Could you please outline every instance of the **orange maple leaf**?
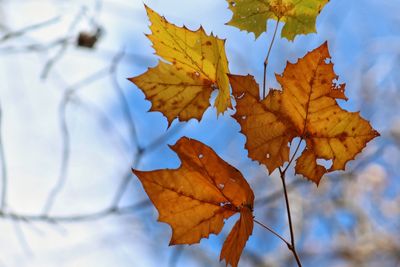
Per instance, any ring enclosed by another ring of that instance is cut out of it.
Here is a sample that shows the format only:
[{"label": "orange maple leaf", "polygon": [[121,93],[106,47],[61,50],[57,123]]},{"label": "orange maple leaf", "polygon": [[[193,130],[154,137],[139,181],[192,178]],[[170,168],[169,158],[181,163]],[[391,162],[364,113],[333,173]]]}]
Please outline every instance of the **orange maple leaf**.
[{"label": "orange maple leaf", "polygon": [[133,170],[134,174],[139,178],[147,194],[159,213],[159,221],[169,224],[172,229],[172,234],[170,245],[181,244],[192,244],[200,242],[200,238],[207,238],[211,233],[218,234],[223,228],[224,220],[239,212],[240,218],[225,241],[221,253],[220,260],[225,259],[226,263],[236,267],[243,249],[253,229],[253,218],[252,211],[254,203],[254,194],[248,183],[239,171],[224,161],[209,147],[196,140],[183,137],[176,144],[171,147],[178,155],[182,163],[178,169],[166,169],[151,171],[143,171]]},{"label": "orange maple leaf", "polygon": [[[346,163],[353,158],[365,147],[368,142],[379,135],[366,120],[361,117],[358,112],[349,112],[341,108],[337,103],[337,99],[347,100],[344,94],[345,84],[336,85],[334,81],[338,78],[333,69],[333,64],[329,62],[330,56],[326,42],[318,48],[310,52],[296,63],[288,63],[282,75],[276,75],[277,81],[282,85],[282,91],[271,90],[266,99],[260,101],[258,85],[251,76],[230,76],[233,92],[237,102],[237,112],[233,117],[240,123],[243,133],[247,136],[246,146],[250,157],[266,165],[270,173],[289,159],[289,144],[295,137],[299,137],[306,142],[306,148],[296,162],[296,173],[301,174],[317,184],[325,173],[337,170],[344,170]],[[329,169],[317,163],[317,159],[332,160],[332,165]]]},{"label": "orange maple leaf", "polygon": [[138,76],[129,79],[143,91],[147,99],[152,102],[151,111],[160,111],[167,117],[169,125],[176,118],[182,121],[187,121],[193,118],[200,120],[203,114],[210,104],[210,97],[213,90],[218,89],[218,94],[214,102],[218,115],[231,107],[231,101],[229,83],[227,75],[229,73],[228,64],[225,52],[225,41],[212,35],[207,35],[201,26],[197,31],[192,31],[184,27],[179,27],[169,23],[165,18],[146,6],[146,10],[151,23],[150,27],[152,34],[146,35],[151,41],[156,52],[165,62],[160,60],[157,66]]}]

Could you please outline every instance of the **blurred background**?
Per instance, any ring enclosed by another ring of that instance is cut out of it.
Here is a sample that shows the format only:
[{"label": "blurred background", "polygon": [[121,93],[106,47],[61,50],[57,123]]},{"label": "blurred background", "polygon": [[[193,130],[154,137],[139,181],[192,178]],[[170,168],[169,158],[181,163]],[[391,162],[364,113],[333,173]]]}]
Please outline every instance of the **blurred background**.
[{"label": "blurred background", "polygon": [[[67,267],[108,266],[225,266],[218,262],[221,245],[236,219],[228,219],[221,235],[204,239],[197,245],[168,247],[171,230],[168,225],[156,222],[157,214],[136,177],[131,176],[130,167],[146,170],[178,167],[180,163],[176,155],[167,147],[183,136],[195,138],[210,146],[225,160],[242,171],[256,194],[255,217],[288,238],[288,227],[281,182],[276,172],[267,175],[266,168],[247,158],[244,148],[245,137],[239,133],[239,125],[230,117],[232,110],[217,118],[214,108],[207,109],[201,122],[193,120],[186,123],[175,121],[167,129],[167,119],[157,112],[148,113],[150,102],[144,100],[144,94],[125,78],[139,75],[157,64],[157,58],[144,33],[149,33],[147,16],[142,1],[104,0],[63,1],[59,0],[0,0],[0,166],[1,170],[0,227],[0,266],[12,267],[55,266]],[[273,73],[282,73],[287,61],[293,62],[327,40],[339,81],[346,83],[347,102],[339,101],[341,106],[351,111],[359,111],[382,135],[371,141],[359,156],[346,166],[346,171],[336,172],[323,177],[319,187],[289,172],[289,193],[298,251],[304,266],[400,266],[400,27],[400,0],[383,1],[373,0],[356,1],[332,0],[324,8],[317,20],[317,34],[299,35],[292,43],[278,37],[271,54],[268,69],[268,86],[279,88]],[[176,25],[185,25],[194,30],[202,24],[206,31],[225,39],[230,71],[236,74],[253,74],[261,84],[265,57],[272,35],[273,21],[268,22],[268,31],[255,40],[253,35],[225,25],[232,15],[225,0],[144,0],[146,4]],[[285,244],[256,224],[241,258],[240,266],[295,266],[292,255]]]}]

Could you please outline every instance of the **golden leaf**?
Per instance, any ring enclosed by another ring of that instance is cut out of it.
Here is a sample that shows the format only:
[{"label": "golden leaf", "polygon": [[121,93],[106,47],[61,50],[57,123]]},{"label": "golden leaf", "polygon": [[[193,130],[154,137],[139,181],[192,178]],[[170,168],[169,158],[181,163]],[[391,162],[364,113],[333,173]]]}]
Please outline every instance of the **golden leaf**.
[{"label": "golden leaf", "polygon": [[156,54],[169,63],[161,61],[157,66],[138,76],[129,79],[143,91],[147,99],[152,102],[152,111],[160,111],[167,117],[169,124],[176,118],[182,121],[187,121],[192,118],[200,120],[204,112],[208,108],[211,94],[214,89],[219,89],[214,105],[218,114],[222,113],[231,106],[229,83],[227,75],[229,71],[224,46],[225,41],[217,38],[212,35],[208,36],[201,27],[196,31],[192,31],[184,27],[178,27],[169,23],[154,11],[146,6],[147,13],[151,23],[150,27],[152,34],[147,35],[153,44]]},{"label": "golden leaf", "polygon": [[[309,53],[295,64],[288,63],[282,76],[275,76],[282,87],[282,93],[272,89],[266,99],[257,102],[254,95],[258,96],[257,85],[252,88],[246,87],[247,92],[251,89],[252,93],[245,92],[243,97],[238,96],[238,87],[231,78],[233,90],[237,103],[237,113],[233,116],[243,126],[243,122],[238,114],[252,118],[242,129],[247,138],[246,147],[249,151],[249,157],[267,165],[270,172],[278,164],[273,164],[268,161],[268,155],[281,155],[281,159],[277,160],[280,164],[288,160],[288,152],[287,143],[291,141],[294,136],[306,141],[306,148],[297,160],[295,171],[318,184],[323,174],[337,170],[344,170],[346,163],[353,158],[365,147],[367,142],[380,135],[368,122],[361,117],[358,112],[349,112],[341,108],[337,103],[337,99],[347,99],[344,94],[344,84],[338,85],[334,83],[337,78],[334,72],[326,42],[318,48]],[[332,160],[332,166],[327,170],[324,166],[317,164],[317,159]],[[274,145],[269,145],[270,137],[284,138],[285,143],[278,143]],[[252,98],[252,108],[245,107],[249,102],[248,98]],[[262,146],[262,152],[257,151]],[[263,153],[267,159],[262,159]]]},{"label": "golden leaf", "polygon": [[[251,235],[253,223],[252,210],[254,203],[254,194],[247,182],[240,172],[220,158],[211,148],[194,139],[181,138],[172,148],[178,155],[182,163],[178,169],[167,169],[143,172],[143,171],[133,170],[141,182],[150,199],[159,212],[159,221],[169,224],[172,229],[171,245],[180,244],[191,244],[198,243],[201,238],[207,238],[211,233],[218,234],[222,229],[225,220],[239,211],[242,216],[225,243],[221,259],[225,259],[227,263],[236,266],[247,239]],[[237,242],[241,246],[236,246],[231,242]]]},{"label": "golden leaf", "polygon": [[293,40],[296,35],[316,32],[316,20],[317,16],[325,5],[330,0],[227,0],[230,9],[233,13],[233,17],[227,24],[249,32],[253,32],[257,38],[264,32],[266,31],[266,23],[268,19],[273,19],[285,23],[281,35],[289,40]]}]

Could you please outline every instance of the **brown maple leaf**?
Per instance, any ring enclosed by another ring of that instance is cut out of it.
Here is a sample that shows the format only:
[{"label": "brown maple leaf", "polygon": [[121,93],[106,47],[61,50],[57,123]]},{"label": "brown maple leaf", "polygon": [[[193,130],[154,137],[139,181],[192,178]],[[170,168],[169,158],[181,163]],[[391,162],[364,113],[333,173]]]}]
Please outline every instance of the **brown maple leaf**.
[{"label": "brown maple leaf", "polygon": [[[326,42],[318,48],[310,52],[296,63],[288,63],[282,75],[276,75],[277,81],[282,85],[282,91],[271,90],[266,99],[260,101],[257,85],[252,76],[239,76],[231,75],[230,79],[237,104],[235,118],[240,124],[243,132],[247,137],[246,146],[250,157],[266,165],[270,173],[289,159],[289,144],[295,136],[306,142],[306,148],[296,162],[296,173],[301,174],[317,184],[325,173],[337,170],[344,170],[346,163],[357,155],[366,145],[371,140],[380,135],[366,120],[362,118],[358,112],[349,112],[341,108],[337,103],[337,99],[347,100],[344,94],[345,84],[336,85],[337,76],[334,72]],[[329,169],[317,163],[317,159],[332,160],[332,165]]]},{"label": "brown maple leaf", "polygon": [[139,178],[147,194],[159,213],[159,221],[169,224],[172,229],[172,234],[170,245],[181,244],[192,244],[200,242],[200,238],[207,238],[211,233],[217,234],[221,231],[224,224],[224,220],[239,212],[240,218],[225,241],[221,253],[220,260],[225,259],[226,263],[236,267],[243,249],[253,229],[253,218],[252,211],[254,203],[254,194],[248,183],[239,171],[224,161],[209,147],[198,141],[184,137],[171,147],[178,155],[182,163],[178,169],[166,169],[151,171],[143,171],[133,170],[134,174]]}]

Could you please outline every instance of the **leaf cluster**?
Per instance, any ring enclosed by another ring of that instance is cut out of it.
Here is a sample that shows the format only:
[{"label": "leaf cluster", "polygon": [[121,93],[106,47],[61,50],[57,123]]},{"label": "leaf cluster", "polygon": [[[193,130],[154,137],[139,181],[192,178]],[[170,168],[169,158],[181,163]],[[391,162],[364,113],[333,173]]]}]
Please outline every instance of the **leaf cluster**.
[{"label": "leaf cluster", "polygon": [[[236,111],[232,116],[240,125],[241,131],[246,137],[245,147],[250,158],[266,166],[270,174],[277,169],[283,174],[293,161],[303,140],[306,146],[296,161],[295,171],[318,185],[323,175],[328,172],[344,169],[347,162],[352,159],[374,138],[380,134],[357,112],[349,112],[338,106],[338,100],[346,100],[344,84],[335,84],[337,79],[326,42],[294,63],[288,63],[282,75],[275,75],[283,90],[271,89],[265,98],[260,97],[260,87],[251,74],[246,76],[230,74],[225,49],[225,40],[206,34],[202,27],[195,31],[171,24],[146,5],[147,14],[151,23],[151,34],[147,35],[160,59],[158,65],[135,77],[129,79],[140,88],[152,105],[151,111],[159,111],[165,115],[170,125],[174,119],[185,121],[192,119],[200,120],[205,111],[209,107],[211,93],[215,90],[219,91],[213,104],[218,114],[223,114],[228,108],[232,108],[231,97],[236,101]],[[150,171],[133,170],[141,182],[147,194],[159,212],[159,221],[167,223],[172,227],[171,245],[199,243],[200,239],[220,232],[226,219],[239,212],[240,217],[229,234],[222,248],[220,259],[233,266],[237,266],[243,249],[253,230],[253,215],[254,193],[241,173],[222,159],[208,146],[198,141],[184,137],[170,148],[177,153],[181,161],[181,166],[175,170],[166,169]],[[256,37],[266,31],[266,20],[271,19],[284,23],[281,36],[292,41],[296,35],[315,32],[316,17],[329,0],[228,0],[229,8],[233,13],[233,18],[226,24],[254,33]],[[290,149],[295,138],[299,138],[294,155],[290,156]],[[328,167],[319,164],[318,159],[332,160],[332,166]]]}]

